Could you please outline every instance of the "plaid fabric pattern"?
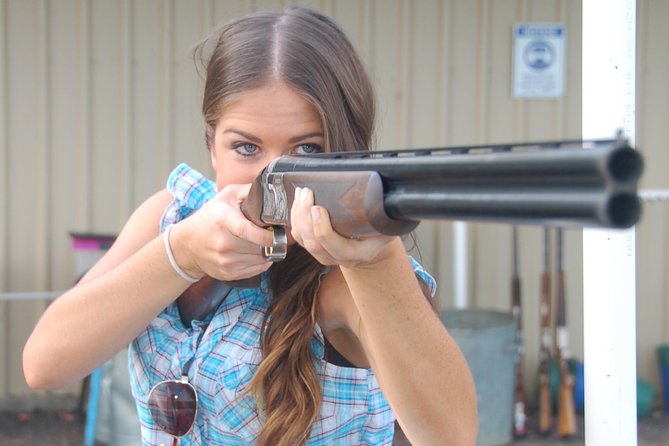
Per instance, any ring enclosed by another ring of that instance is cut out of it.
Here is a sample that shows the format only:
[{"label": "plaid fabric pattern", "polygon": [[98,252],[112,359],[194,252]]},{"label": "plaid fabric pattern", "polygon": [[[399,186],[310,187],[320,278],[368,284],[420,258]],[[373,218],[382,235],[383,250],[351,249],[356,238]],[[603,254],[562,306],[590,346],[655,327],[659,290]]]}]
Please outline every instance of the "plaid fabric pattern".
[{"label": "plaid fabric pattern", "polygon": [[[253,445],[263,423],[252,396],[244,392],[262,359],[259,347],[260,328],[271,294],[266,272],[262,277],[260,288],[253,289],[233,289],[209,323],[195,320],[189,328],[181,322],[175,302],[168,307],[131,343],[129,366],[132,391],[137,405],[144,445],[170,445],[170,438],[152,423],[147,403],[148,395],[154,385],[165,379],[179,379],[185,363],[193,357],[188,377],[198,391],[198,410],[194,427],[181,441],[179,445]],[[312,341],[323,393],[323,403],[320,414],[312,428],[308,445],[388,445],[392,443],[395,419],[371,369],[339,367],[324,361],[324,339],[321,330],[317,325]],[[175,198],[163,215],[161,229],[186,217],[199,208],[216,193],[215,184],[183,163],[173,171],[168,180],[168,188]],[[417,274],[427,282],[434,295],[436,283],[415,260],[411,259]],[[206,329],[198,347],[197,340],[203,329]]]},{"label": "plaid fabric pattern", "polygon": [[161,220],[161,233],[170,223],[175,223],[185,218],[199,208],[207,201],[213,197],[217,192],[215,183],[204,176],[184,163],[180,163],[171,173],[168,178],[166,188],[173,193],[173,201],[165,210]]}]

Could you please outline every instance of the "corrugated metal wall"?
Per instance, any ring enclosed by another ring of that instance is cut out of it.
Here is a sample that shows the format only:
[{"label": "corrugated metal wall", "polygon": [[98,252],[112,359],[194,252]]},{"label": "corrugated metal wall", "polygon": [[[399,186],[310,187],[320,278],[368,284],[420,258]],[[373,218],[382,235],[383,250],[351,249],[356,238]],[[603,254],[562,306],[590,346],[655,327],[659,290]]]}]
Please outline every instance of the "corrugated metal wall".
[{"label": "corrugated metal wall", "polygon": [[[189,50],[219,21],[258,9],[279,9],[289,1],[73,0],[0,0],[0,253],[0,292],[62,290],[74,281],[74,259],[69,232],[117,233],[134,207],[163,185],[170,168],[181,160],[209,173],[199,110],[201,83],[194,68]],[[378,146],[393,148],[579,137],[581,125],[581,2],[564,0],[316,0],[298,2],[335,16],[347,31],[368,66],[377,87],[380,109]],[[644,186],[666,189],[669,96],[667,52],[669,5],[661,0],[643,0],[638,5],[638,146],[649,161]],[[640,376],[659,384],[653,348],[669,338],[667,205],[649,205],[638,229],[638,343]],[[566,94],[560,100],[514,100],[511,95],[512,24],[519,22],[556,22],[567,26]],[[470,223],[470,300],[477,307],[507,310],[510,304],[510,226]],[[47,301],[0,303],[0,402],[35,396],[23,383],[20,350]],[[542,267],[541,228],[525,226],[520,229],[528,387],[533,385],[537,363],[539,275]],[[439,279],[441,306],[452,306],[452,224],[424,222],[418,229],[423,260]],[[574,355],[582,357],[582,269],[580,231],[568,231],[566,251],[570,333]]]}]

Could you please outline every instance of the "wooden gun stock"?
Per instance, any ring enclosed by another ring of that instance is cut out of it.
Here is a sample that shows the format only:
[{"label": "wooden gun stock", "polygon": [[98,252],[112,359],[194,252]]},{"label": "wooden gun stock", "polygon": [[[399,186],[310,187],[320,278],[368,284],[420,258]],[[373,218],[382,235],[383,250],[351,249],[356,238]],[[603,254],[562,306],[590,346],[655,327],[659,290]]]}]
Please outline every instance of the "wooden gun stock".
[{"label": "wooden gun stock", "polygon": [[517,349],[515,367],[515,378],[514,399],[513,422],[512,433],[515,438],[524,438],[527,434],[527,409],[525,389],[523,381],[524,349],[522,335],[522,313],[521,284],[518,266],[518,255],[517,228],[514,224],[512,228],[513,275],[511,283],[512,309],[512,313],[516,322],[516,337]]},{"label": "wooden gun stock", "polygon": [[552,429],[552,405],[550,375],[551,367],[551,299],[551,292],[549,264],[549,228],[544,228],[544,270],[541,276],[541,293],[540,312],[541,334],[540,362],[539,371],[539,433],[543,435],[549,434]]},{"label": "wooden gun stock", "polygon": [[186,327],[190,327],[193,320],[202,320],[209,314],[214,312],[232,289],[230,284],[212,278],[208,276],[205,276],[197,282],[189,286],[177,299],[177,304],[182,322]]},{"label": "wooden gun stock", "polygon": [[568,336],[566,322],[566,307],[565,276],[562,265],[562,256],[563,248],[562,231],[558,228],[557,235],[557,306],[556,337],[557,357],[559,366],[560,378],[557,423],[557,429],[559,437],[572,437],[577,433],[577,429],[573,389],[575,379],[569,368],[568,361]]},{"label": "wooden gun stock", "polygon": [[542,435],[549,435],[552,429],[552,403],[550,383],[550,369],[546,372],[540,372],[539,379],[539,433]]},{"label": "wooden gun stock", "polygon": [[559,389],[558,414],[557,421],[557,429],[559,437],[567,438],[576,435],[578,429],[576,419],[574,397],[574,378],[567,368],[566,373],[561,371],[561,381]]}]

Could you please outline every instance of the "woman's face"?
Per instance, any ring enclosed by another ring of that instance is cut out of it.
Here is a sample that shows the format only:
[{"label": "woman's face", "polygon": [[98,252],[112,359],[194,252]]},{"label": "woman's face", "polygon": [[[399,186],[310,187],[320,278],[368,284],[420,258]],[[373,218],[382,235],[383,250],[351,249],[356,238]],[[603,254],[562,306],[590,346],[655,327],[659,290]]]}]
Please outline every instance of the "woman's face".
[{"label": "woman's face", "polygon": [[325,141],[324,131],[320,116],[314,106],[296,91],[281,81],[273,81],[263,86],[243,93],[223,110],[215,129],[213,146],[210,150],[212,166],[216,174],[216,181],[218,190],[229,184],[242,184],[251,183],[261,171],[265,167],[274,159],[284,154],[306,154],[322,152]]}]

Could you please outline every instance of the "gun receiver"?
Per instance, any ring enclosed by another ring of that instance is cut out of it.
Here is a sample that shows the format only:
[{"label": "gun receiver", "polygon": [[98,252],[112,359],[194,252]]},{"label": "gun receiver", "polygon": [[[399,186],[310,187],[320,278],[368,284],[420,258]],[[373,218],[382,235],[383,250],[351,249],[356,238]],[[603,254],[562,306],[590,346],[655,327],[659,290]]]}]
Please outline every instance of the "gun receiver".
[{"label": "gun receiver", "polygon": [[[641,205],[635,189],[643,168],[642,158],[623,138],[605,140],[549,142],[389,151],[337,152],[304,156],[284,156],[275,160],[259,175],[242,207],[246,216],[259,226],[283,229],[290,224],[289,212],[296,187],[310,187],[314,192],[315,202],[328,208],[334,229],[343,236],[360,237],[376,233],[399,235],[412,231],[423,219],[470,220],[522,224],[538,224],[552,226],[591,226],[626,228],[635,224],[641,216]],[[285,246],[276,243],[266,254],[272,260],[280,260],[285,254]]]}]

